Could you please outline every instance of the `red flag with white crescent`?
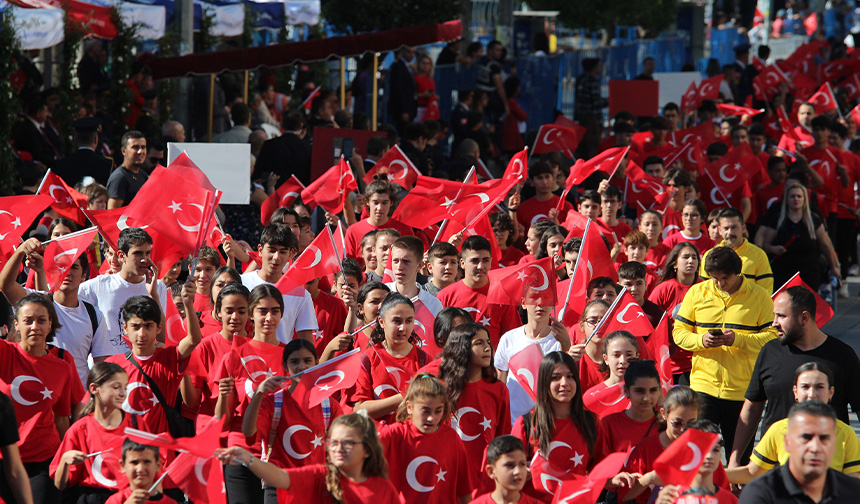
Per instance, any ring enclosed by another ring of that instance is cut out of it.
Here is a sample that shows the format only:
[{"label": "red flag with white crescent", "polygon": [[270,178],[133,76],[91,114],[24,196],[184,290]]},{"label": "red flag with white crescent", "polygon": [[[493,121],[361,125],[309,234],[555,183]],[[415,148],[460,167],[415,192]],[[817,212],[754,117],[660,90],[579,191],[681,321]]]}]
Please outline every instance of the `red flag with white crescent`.
[{"label": "red flag with white crescent", "polygon": [[272,215],[278,208],[291,206],[300,196],[305,187],[293,174],[285,182],[262,203],[261,208],[261,223],[265,226],[269,224]]},{"label": "red flag with white crescent", "polygon": [[509,371],[533,400],[536,401],[536,391],[539,367],[544,355],[540,345],[536,344],[530,344],[512,356],[508,363]]},{"label": "red flag with white crescent", "polygon": [[555,152],[560,152],[569,158],[573,159],[576,150],[584,135],[573,128],[552,124],[544,124],[540,128],[536,137],[534,147],[531,153],[536,154]]},{"label": "red flag with white crescent", "polygon": [[674,386],[672,371],[672,362],[670,354],[669,318],[668,313],[664,313],[660,321],[647,342],[650,349],[651,356],[654,358],[664,392],[666,393]]},{"label": "red flag with white crescent", "polygon": [[51,197],[53,201],[51,207],[60,215],[70,219],[80,225],[86,224],[86,219],[80,207],[86,208],[88,204],[88,197],[68,186],[63,179],[58,176],[49,169],[45,175],[39,190],[39,195],[46,195]]},{"label": "red flag with white crescent", "polygon": [[701,466],[703,461],[720,438],[720,434],[705,432],[697,429],[689,428],[668,447],[653,463],[654,469],[664,485],[676,485],[689,486]]},{"label": "red flag with white crescent", "polygon": [[66,277],[75,261],[89,246],[98,232],[98,228],[93,227],[66,235],[50,241],[43,252],[44,262],[44,267],[50,292],[56,292]]},{"label": "red flag with white crescent", "polygon": [[488,273],[489,279],[494,288],[487,294],[487,303],[493,304],[555,306],[557,302],[556,286],[557,278],[555,271],[553,257],[547,257],[529,263],[492,270]]},{"label": "red flag with white crescent", "polygon": [[[346,353],[304,371],[296,388],[293,392],[294,396],[300,398],[299,403],[304,407],[311,408],[321,403],[323,399],[329,397],[337,391],[347,389],[353,386],[362,370],[361,361],[361,349],[357,348]],[[288,384],[290,380],[285,380],[284,385]]]},{"label": "red flag with white crescent", "polygon": [[779,294],[790,287],[801,286],[813,293],[816,303],[816,317],[815,315],[816,324],[819,328],[824,326],[834,315],[834,310],[818,293],[802,280],[799,272],[794,275],[772,295],[773,300]]},{"label": "red flag with white crescent", "polygon": [[378,173],[386,173],[388,181],[399,184],[407,190],[413,188],[420,173],[419,171],[398,145],[394,145],[380,158],[366,174],[362,181],[368,184],[374,181],[374,176]]}]

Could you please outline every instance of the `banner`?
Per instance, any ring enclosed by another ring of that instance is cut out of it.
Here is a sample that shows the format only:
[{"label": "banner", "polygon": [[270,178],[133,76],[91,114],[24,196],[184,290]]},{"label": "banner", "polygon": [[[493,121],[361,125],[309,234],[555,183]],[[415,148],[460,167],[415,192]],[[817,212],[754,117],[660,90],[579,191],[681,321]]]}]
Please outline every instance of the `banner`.
[{"label": "banner", "polygon": [[285,9],[288,24],[293,25],[304,24],[315,25],[319,23],[320,15],[320,0],[285,0]]},{"label": "banner", "polygon": [[56,45],[64,40],[64,15],[62,10],[57,8],[30,9],[15,7],[5,4],[12,14],[12,22],[15,28],[17,36],[23,50],[43,49]]},{"label": "banner", "polygon": [[124,22],[128,25],[138,24],[138,36],[142,38],[156,40],[161,38],[165,35],[166,25],[166,7],[158,5],[146,5],[127,2],[117,2],[117,8]]}]

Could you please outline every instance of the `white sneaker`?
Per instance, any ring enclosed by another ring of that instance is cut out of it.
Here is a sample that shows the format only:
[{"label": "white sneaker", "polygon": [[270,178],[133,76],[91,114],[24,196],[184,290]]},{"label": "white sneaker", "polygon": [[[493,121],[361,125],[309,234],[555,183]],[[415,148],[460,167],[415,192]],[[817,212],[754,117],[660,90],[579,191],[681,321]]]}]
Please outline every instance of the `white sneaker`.
[{"label": "white sneaker", "polygon": [[838,293],[840,298],[849,298],[850,296],[847,283],[843,283],[842,287],[839,289]]},{"label": "white sneaker", "polygon": [[860,265],[856,264],[854,264],[848,268],[848,276],[860,276]]}]

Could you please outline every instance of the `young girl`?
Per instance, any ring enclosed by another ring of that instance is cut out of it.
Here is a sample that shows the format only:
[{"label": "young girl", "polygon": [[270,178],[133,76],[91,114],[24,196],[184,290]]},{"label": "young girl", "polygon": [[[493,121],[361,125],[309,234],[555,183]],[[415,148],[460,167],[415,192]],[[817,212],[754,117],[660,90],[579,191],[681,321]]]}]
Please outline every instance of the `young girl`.
[{"label": "young girl", "polygon": [[534,261],[539,251],[540,240],[544,231],[545,231],[556,224],[552,221],[547,219],[543,219],[531,224],[526,235],[525,246],[528,253],[520,258],[518,264],[523,264],[529,262]]},{"label": "young girl", "polygon": [[451,331],[456,327],[465,324],[474,322],[473,318],[468,312],[461,308],[455,307],[448,307],[441,310],[437,315],[433,323],[434,338],[436,345],[443,350],[443,352],[425,366],[418,370],[421,372],[426,372],[439,377],[440,368],[444,355],[444,349],[449,338]]},{"label": "young girl", "polygon": [[649,246],[645,261],[646,267],[661,270],[665,258],[671,249],[662,244],[663,234],[662,215],[658,212],[654,210],[645,210],[640,214],[638,229],[646,235],[649,241]]},{"label": "young girl", "polygon": [[[292,395],[301,377],[293,379],[287,390],[281,390],[282,377],[273,376],[260,383],[244,414],[242,432],[247,438],[256,439],[262,443],[263,460],[270,462],[282,469],[297,468],[305,465],[325,463],[325,454],[321,444],[331,420],[343,414],[340,404],[327,398],[321,404],[309,409],[303,408],[298,399]],[[283,366],[289,376],[295,375],[317,364],[316,350],[312,343],[303,339],[295,339],[284,347]],[[265,504],[277,504],[278,499],[275,487],[267,486],[265,493]]]},{"label": "young girl", "polygon": [[399,293],[390,293],[384,299],[379,309],[378,322],[371,335],[371,342],[366,353],[369,359],[369,367],[363,368],[357,380],[355,391],[351,398],[355,410],[367,410],[369,416],[383,423],[390,423],[394,421],[394,413],[402,399],[402,394],[408,386],[413,375],[430,360],[428,355],[415,344],[417,340],[413,332],[414,322],[414,306],[409,299]]},{"label": "young girl", "polygon": [[217,309],[215,306],[220,290],[227,285],[236,283],[241,284],[241,277],[238,271],[228,266],[222,266],[215,271],[209,285],[210,297],[210,302],[213,306],[213,310],[206,310],[201,313],[200,319],[203,327],[219,327],[222,325],[216,315]]},{"label": "young girl", "polygon": [[102,362],[95,364],[88,374],[87,387],[90,397],[83,411],[83,416],[69,428],[51,463],[50,469],[55,486],[62,492],[64,502],[104,503],[118,488],[117,478],[120,473],[118,453],[111,455],[104,452],[121,446],[125,438],[125,427],[137,427],[136,416],[122,411],[122,405],[126,395],[128,376],[122,367],[114,363]]},{"label": "young girl", "polygon": [[[226,415],[229,427],[228,441],[231,446],[240,446],[258,456],[262,454],[260,444],[246,439],[242,432],[243,417],[254,392],[264,376],[284,376],[284,371],[282,362],[284,345],[277,340],[277,330],[283,311],[283,295],[272,285],[265,284],[255,287],[250,293],[248,306],[254,323],[253,340],[233,335],[232,351],[223,357],[217,375],[219,392],[214,415],[219,418]],[[247,467],[233,464],[225,467],[225,480],[227,499],[230,504],[263,501],[264,495],[259,480]]]},{"label": "young girl", "polygon": [[706,233],[702,232],[702,225],[703,221],[706,216],[707,209],[702,201],[696,199],[692,199],[685,202],[682,212],[683,229],[667,237],[662,243],[669,248],[673,248],[679,243],[684,242],[693,243],[701,255],[712,248],[715,244]]},{"label": "young girl", "polygon": [[389,462],[392,482],[400,491],[404,502],[419,504],[449,504],[458,500],[462,503],[468,502],[474,486],[473,479],[464,445],[454,429],[445,422],[449,417],[450,413],[445,386],[434,375],[420,374],[413,379],[397,412],[397,422],[381,429],[380,437],[386,458]]},{"label": "young girl", "polygon": [[[219,289],[214,304],[214,317],[221,325],[221,331],[208,334],[194,350],[183,378],[182,390],[184,402],[191,408],[197,408],[197,426],[198,430],[207,425],[215,413],[215,408],[218,395],[215,386],[209,386],[217,381],[218,363],[232,350],[234,334],[245,339],[248,335],[246,328],[249,320],[249,299],[250,293],[247,288],[240,283],[231,283]],[[221,441],[226,444],[226,436]]]},{"label": "young girl", "polygon": [[600,368],[602,372],[608,373],[608,379],[588,389],[583,396],[585,407],[592,411],[602,418],[608,415],[626,410],[630,405],[630,399],[624,394],[623,387],[624,375],[631,362],[639,357],[638,344],[635,337],[626,331],[614,331],[607,336],[604,343],[603,359],[604,363]]},{"label": "young girl", "polygon": [[596,461],[593,457],[600,429],[600,423],[596,416],[584,408],[576,364],[570,356],[562,352],[551,352],[542,358],[537,379],[537,400],[533,411],[517,419],[513,426],[512,435],[519,437],[526,448],[527,459],[531,460],[532,487],[526,486],[525,493],[546,502],[551,502],[560,478],[572,475],[584,476]]},{"label": "young girl", "polygon": [[567,273],[565,267],[564,258],[560,251],[567,233],[566,229],[560,226],[552,226],[543,232],[540,239],[539,249],[535,259],[541,259],[547,257],[554,257],[554,262],[559,278],[563,279],[567,278]]},{"label": "young girl", "polygon": [[610,307],[608,303],[602,300],[593,300],[586,305],[580,318],[579,327],[582,334],[582,339],[578,339],[576,343],[583,343],[588,342],[579,361],[579,378],[581,386],[587,390],[607,379],[607,372],[601,368],[604,364],[603,356],[604,340],[600,335],[594,335],[595,329]]},{"label": "young girl", "polygon": [[516,232],[514,221],[507,213],[501,212],[497,212],[490,215],[490,221],[499,246],[502,252],[502,256],[499,262],[500,267],[516,265],[525,254],[517,248],[512,246]]},{"label": "young girl", "polygon": [[660,384],[659,375],[653,361],[645,361],[639,360],[631,363],[625,372],[624,379],[624,393],[630,399],[631,405],[627,410],[609,415],[602,419],[603,427],[600,448],[601,457],[613,452],[624,451],[637,444],[649,436],[657,436],[659,429],[658,419],[656,411],[662,397],[662,388]]},{"label": "young girl", "polygon": [[[377,318],[382,301],[390,291],[386,285],[380,282],[368,282],[360,287],[354,304],[347,304],[348,313],[346,321],[345,332],[352,332]],[[355,336],[354,348],[366,348],[370,340],[375,327],[371,326],[364,329]]]},{"label": "young girl", "polygon": [[[789,455],[783,443],[788,427],[788,419],[783,419],[772,424],[756,446],[747,466],[726,470],[730,482],[736,484],[745,484],[777,466],[785,463]],[[819,362],[808,362],[796,368],[793,389],[796,402],[803,402],[816,399],[828,404],[834,393],[832,369]],[[838,419],[836,425],[836,438],[834,454],[829,466],[838,471],[856,476],[860,473],[860,442],[854,433],[853,428]]]},{"label": "young girl", "polygon": [[451,425],[458,433],[465,446],[470,469],[476,482],[480,482],[477,488],[477,494],[485,493],[494,489],[493,482],[486,476],[484,455],[491,440],[497,436],[509,434],[511,429],[508,391],[504,383],[498,380],[492,362],[492,351],[489,334],[481,325],[470,322],[455,327],[447,338],[438,377],[446,386],[448,403],[453,413]]},{"label": "young girl", "polygon": [[[675,308],[680,305],[691,286],[699,281],[698,275],[700,258],[698,249],[691,243],[683,242],[676,245],[666,258],[666,265],[657,285],[649,296],[649,300],[667,312],[674,313]],[[689,374],[691,370],[692,352],[679,348],[670,337],[670,355],[672,362],[672,372],[675,383],[689,384]],[[670,336],[674,320],[670,319]]]},{"label": "young girl", "polygon": [[223,462],[238,463],[245,467],[258,478],[264,480],[271,486],[286,490],[288,495],[296,497],[300,502],[342,502],[347,504],[371,502],[375,504],[401,504],[398,493],[387,477],[388,468],[374,422],[364,415],[354,413],[334,418],[325,443],[327,463],[307,465],[298,468],[282,469],[273,464],[260,460],[242,447],[231,447],[220,452],[219,459]]},{"label": "young girl", "polygon": [[[12,397],[21,440],[19,444],[20,455],[29,476],[34,502],[56,501],[60,494],[49,475],[49,466],[69,425],[69,417],[71,413],[71,380],[79,380],[73,366],[49,353],[47,346],[59,324],[53,302],[42,294],[29,294],[19,300],[15,307],[15,326],[21,340],[17,344],[0,339],[0,392]],[[0,478],[0,499],[11,500],[11,487],[5,478]]]},{"label": "young girl", "polygon": [[698,417],[699,401],[696,392],[685,386],[673,387],[667,394],[664,403],[659,410],[659,418],[661,423],[665,425],[665,430],[656,436],[649,436],[636,445],[628,458],[625,468],[627,472],[642,474],[628,491],[620,494],[622,501],[629,501],[634,499],[638,502],[644,504],[648,502],[651,495],[650,486],[655,485],[659,486],[660,482],[653,468],[653,463],[673,441],[679,437],[688,423],[695,421]]},{"label": "young girl", "polygon": [[[708,453],[703,455],[702,464],[689,487],[685,488],[674,485],[666,485],[660,491],[656,500],[656,504],[672,504],[680,497],[684,495],[692,495],[693,502],[707,502],[715,504],[736,504],[738,500],[725,485],[717,485],[716,480],[721,472],[724,474],[721,463],[723,442],[721,438]],[[690,423],[687,428],[695,429],[709,433],[720,434],[719,426],[708,420],[702,419]],[[706,500],[701,496],[711,496]]]}]

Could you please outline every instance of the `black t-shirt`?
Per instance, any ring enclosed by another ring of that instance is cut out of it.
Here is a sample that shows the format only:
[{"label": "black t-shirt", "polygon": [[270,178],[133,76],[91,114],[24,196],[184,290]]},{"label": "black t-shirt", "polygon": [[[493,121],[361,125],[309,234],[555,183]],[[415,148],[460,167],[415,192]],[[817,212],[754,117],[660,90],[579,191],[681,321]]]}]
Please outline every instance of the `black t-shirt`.
[{"label": "black t-shirt", "polygon": [[[779,220],[779,210],[778,205],[773,205],[768,210],[764,217],[759,221],[759,225],[768,227],[777,231],[772,243],[774,245],[786,245],[793,236],[795,240],[788,246],[785,256],[812,256],[816,257],[821,253],[814,233],[810,236],[809,230],[802,219],[796,223],[787,218],[783,221],[781,226],[777,227]],[[816,213],[811,213],[813,231],[823,224],[821,217]]]},{"label": "black t-shirt", "polygon": [[133,173],[123,166],[119,166],[110,176],[108,180],[107,187],[109,198],[122,200],[124,206],[128,205],[136,195],[148,178],[148,174],[141,169],[137,173]]},{"label": "black t-shirt", "polygon": [[[745,486],[739,498],[738,504],[807,504],[813,502],[803,491],[786,464],[768,472]],[[827,471],[827,482],[824,495],[819,504],[829,504],[856,503],[860,492],[860,480],[830,468]]]},{"label": "black t-shirt", "polygon": [[476,85],[477,89],[487,92],[492,92],[496,90],[494,81],[493,79],[495,75],[500,75],[502,70],[501,64],[497,61],[485,55],[480,58],[477,67]]},{"label": "black t-shirt", "polygon": [[13,404],[10,397],[0,391],[0,446],[8,446],[16,443],[20,440],[19,436],[17,423]]},{"label": "black t-shirt", "polygon": [[829,335],[824,342],[815,349],[805,352],[793,345],[783,345],[776,339],[770,341],[763,346],[756,361],[745,398],[755,402],[767,401],[767,408],[763,417],[762,432],[766,431],[774,422],[786,418],[789,410],[795,402],[793,392],[795,370],[804,363],[813,361],[827,365],[834,373],[834,394],[831,403],[839,419],[846,423],[849,423],[848,404],[856,411],[860,411],[860,360],[851,346]]}]

